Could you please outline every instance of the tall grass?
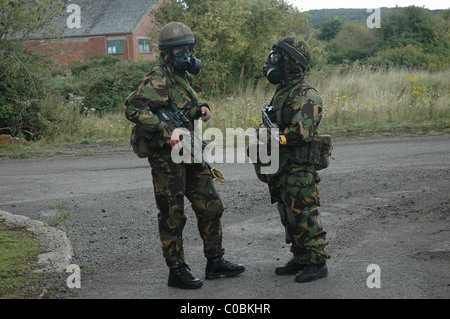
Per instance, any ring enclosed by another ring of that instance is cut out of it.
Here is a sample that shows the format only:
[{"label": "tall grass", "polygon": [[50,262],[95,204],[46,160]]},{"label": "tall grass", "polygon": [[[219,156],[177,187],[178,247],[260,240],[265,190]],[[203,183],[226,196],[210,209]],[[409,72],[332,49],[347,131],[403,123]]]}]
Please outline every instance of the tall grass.
[{"label": "tall grass", "polygon": [[[307,77],[308,82],[317,89],[324,102],[324,114],[319,132],[325,132],[333,134],[352,134],[393,131],[417,132],[435,130],[450,132],[450,95],[449,86],[450,70],[431,72],[426,71],[386,70],[370,71],[358,66],[347,69],[313,70]],[[124,105],[119,106],[117,111],[100,114],[94,109],[82,112],[80,110],[85,109],[82,98],[74,96],[67,104],[49,95],[42,103],[42,112],[48,113],[46,117],[51,120],[47,136],[37,143],[39,148],[48,143],[58,144],[75,143],[88,144],[92,141],[99,141],[103,140],[108,142],[122,140],[122,143],[127,143],[133,124],[124,117]],[[203,93],[199,92],[200,98],[210,105],[213,116],[209,122],[203,125],[204,129],[215,127],[225,132],[227,128],[256,128],[261,121],[261,111],[271,100],[275,87],[263,79],[257,82],[241,79],[239,87],[234,94],[224,97],[211,99]]]},{"label": "tall grass", "polygon": [[311,83],[318,83],[317,87],[324,101],[325,111],[323,122],[326,129],[331,131],[362,130],[376,131],[381,130],[394,130],[430,128],[448,128],[450,124],[450,97],[449,92],[448,71],[435,72],[398,70],[380,71],[368,71],[357,68],[343,74],[336,72],[312,72],[310,79]]},{"label": "tall grass", "polygon": [[44,133],[42,134],[42,138],[31,143],[34,147],[38,148],[48,144],[53,144],[57,145],[69,143],[79,143],[88,144],[92,141],[121,139],[129,135],[131,131],[132,123],[125,118],[123,107],[121,112],[109,112],[102,115],[93,110],[85,112],[80,112],[80,102],[71,101],[67,102],[63,102],[53,96],[48,96],[41,101],[41,110],[42,114],[47,113],[46,117],[49,122]]},{"label": "tall grass", "polygon": [[[437,72],[398,70],[388,70],[370,71],[358,66],[347,70],[338,69],[330,70],[313,70],[307,77],[308,82],[317,89],[324,102],[324,111],[320,131],[338,134],[350,131],[354,133],[403,130],[414,131],[438,129],[442,130],[450,128],[450,95],[449,86],[450,70]],[[209,99],[200,92],[200,98],[208,103],[213,115],[210,121],[203,125],[203,129],[215,127],[225,132],[226,128],[256,128],[261,121],[261,109],[270,103],[275,87],[263,79],[257,82],[241,80],[239,89],[233,94],[226,97]],[[118,111],[99,115],[94,112],[82,115],[78,114],[71,120],[77,127],[67,126],[59,138],[62,142],[128,138],[133,124],[124,117],[124,106],[120,106]]]},{"label": "tall grass", "polygon": [[249,81],[245,83],[241,80],[238,90],[232,95],[225,97],[215,99],[209,102],[208,103],[211,109],[212,117],[208,123],[207,121],[206,127],[215,127],[225,131],[226,128],[241,128],[246,129],[250,127],[257,127],[261,121],[261,111],[265,106],[269,104],[274,92],[274,87],[271,87],[266,80],[261,80],[255,83],[254,81]]},{"label": "tall grass", "polygon": [[[380,131],[399,130],[444,129],[450,127],[450,114],[449,71],[430,72],[424,71],[388,70],[370,71],[358,66],[347,70],[313,70],[307,77],[308,82],[317,89],[324,102],[324,113],[320,131],[335,133],[351,131]],[[233,95],[210,102],[213,117],[208,125],[222,129],[229,127],[252,127],[261,122],[261,109],[270,102],[275,87],[263,81],[256,83],[250,83],[242,87]]]}]

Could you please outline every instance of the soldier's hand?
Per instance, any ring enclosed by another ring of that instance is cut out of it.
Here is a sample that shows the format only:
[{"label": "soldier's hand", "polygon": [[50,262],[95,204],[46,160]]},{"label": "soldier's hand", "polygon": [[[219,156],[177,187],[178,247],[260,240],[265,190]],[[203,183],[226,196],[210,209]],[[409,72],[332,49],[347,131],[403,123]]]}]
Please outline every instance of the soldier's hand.
[{"label": "soldier's hand", "polygon": [[201,113],[202,115],[201,117],[204,122],[207,122],[211,117],[211,113],[209,109],[207,107],[203,106],[201,109]]},{"label": "soldier's hand", "polygon": [[187,129],[183,128],[175,128],[172,132],[171,138],[167,140],[165,142],[171,146],[171,148],[181,149],[183,146],[181,142],[181,135],[190,135],[190,133]]}]

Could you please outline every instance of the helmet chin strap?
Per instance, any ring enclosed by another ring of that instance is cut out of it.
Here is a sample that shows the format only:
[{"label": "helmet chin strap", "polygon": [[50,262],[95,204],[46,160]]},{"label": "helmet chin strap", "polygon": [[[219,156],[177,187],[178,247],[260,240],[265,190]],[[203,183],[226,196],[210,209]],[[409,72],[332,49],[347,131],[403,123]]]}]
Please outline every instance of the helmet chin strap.
[{"label": "helmet chin strap", "polygon": [[296,73],[292,72],[292,63],[296,63],[301,69],[303,67],[295,60],[290,57],[289,57],[286,62],[284,70],[284,75],[285,75],[281,83],[283,87],[284,86],[288,86],[293,80],[297,80],[298,79],[303,80],[305,76],[305,72],[303,70],[295,72]]}]

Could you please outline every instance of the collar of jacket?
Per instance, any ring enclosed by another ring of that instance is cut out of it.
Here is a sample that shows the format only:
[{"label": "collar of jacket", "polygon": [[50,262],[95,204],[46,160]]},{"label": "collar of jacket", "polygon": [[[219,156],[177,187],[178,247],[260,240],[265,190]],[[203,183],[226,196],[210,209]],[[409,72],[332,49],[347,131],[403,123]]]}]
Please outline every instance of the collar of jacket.
[{"label": "collar of jacket", "polygon": [[278,86],[273,98],[271,102],[275,110],[277,123],[280,125],[282,124],[282,112],[286,99],[290,96],[292,92],[294,92],[296,87],[300,86],[305,79],[299,77],[288,81],[284,81]]},{"label": "collar of jacket", "polygon": [[299,83],[301,83],[304,79],[304,75],[302,74],[287,74],[280,84],[277,89],[282,89],[286,87],[290,87],[294,86]]},{"label": "collar of jacket", "polygon": [[283,94],[289,91],[296,86],[301,84],[303,82],[303,78],[295,78],[293,79],[287,80],[283,80],[279,86],[277,88],[273,99],[273,103],[275,104],[274,102],[279,99],[280,96],[285,95]]},{"label": "collar of jacket", "polygon": [[172,84],[176,83],[180,85],[190,96],[194,105],[198,107],[200,105],[199,98],[195,91],[193,90],[190,82],[188,73],[186,71],[183,75],[178,73],[174,70],[172,64],[167,61],[168,57],[160,56],[159,61],[159,66],[163,69],[166,74],[166,76],[170,77],[170,81]]}]

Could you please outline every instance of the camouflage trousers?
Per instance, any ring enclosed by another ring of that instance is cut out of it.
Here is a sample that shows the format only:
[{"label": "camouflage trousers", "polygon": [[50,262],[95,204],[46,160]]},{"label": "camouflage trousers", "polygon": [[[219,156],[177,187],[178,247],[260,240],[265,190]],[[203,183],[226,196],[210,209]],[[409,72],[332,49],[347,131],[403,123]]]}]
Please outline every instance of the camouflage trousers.
[{"label": "camouflage trousers", "polygon": [[155,155],[148,158],[151,166],[155,196],[158,209],[159,234],[162,244],[163,255],[169,268],[175,268],[184,262],[183,238],[182,234],[187,218],[184,212],[184,195],[190,201],[196,216],[198,229],[203,242],[204,254],[207,259],[223,255],[221,218],[223,211],[223,205],[214,187],[209,170],[200,164],[174,164],[170,158]]},{"label": "camouflage trousers", "polygon": [[293,255],[293,260],[301,264],[322,263],[326,262],[327,256],[325,253],[326,241],[326,232],[322,226],[321,216],[319,212],[320,203],[319,184],[320,179],[316,172],[312,170],[304,170],[300,165],[298,167],[294,167],[289,171],[283,171],[279,174],[275,176],[270,176],[269,184],[269,188],[272,198],[272,202],[276,202],[282,223],[285,227],[286,243],[291,244],[291,251]]}]

